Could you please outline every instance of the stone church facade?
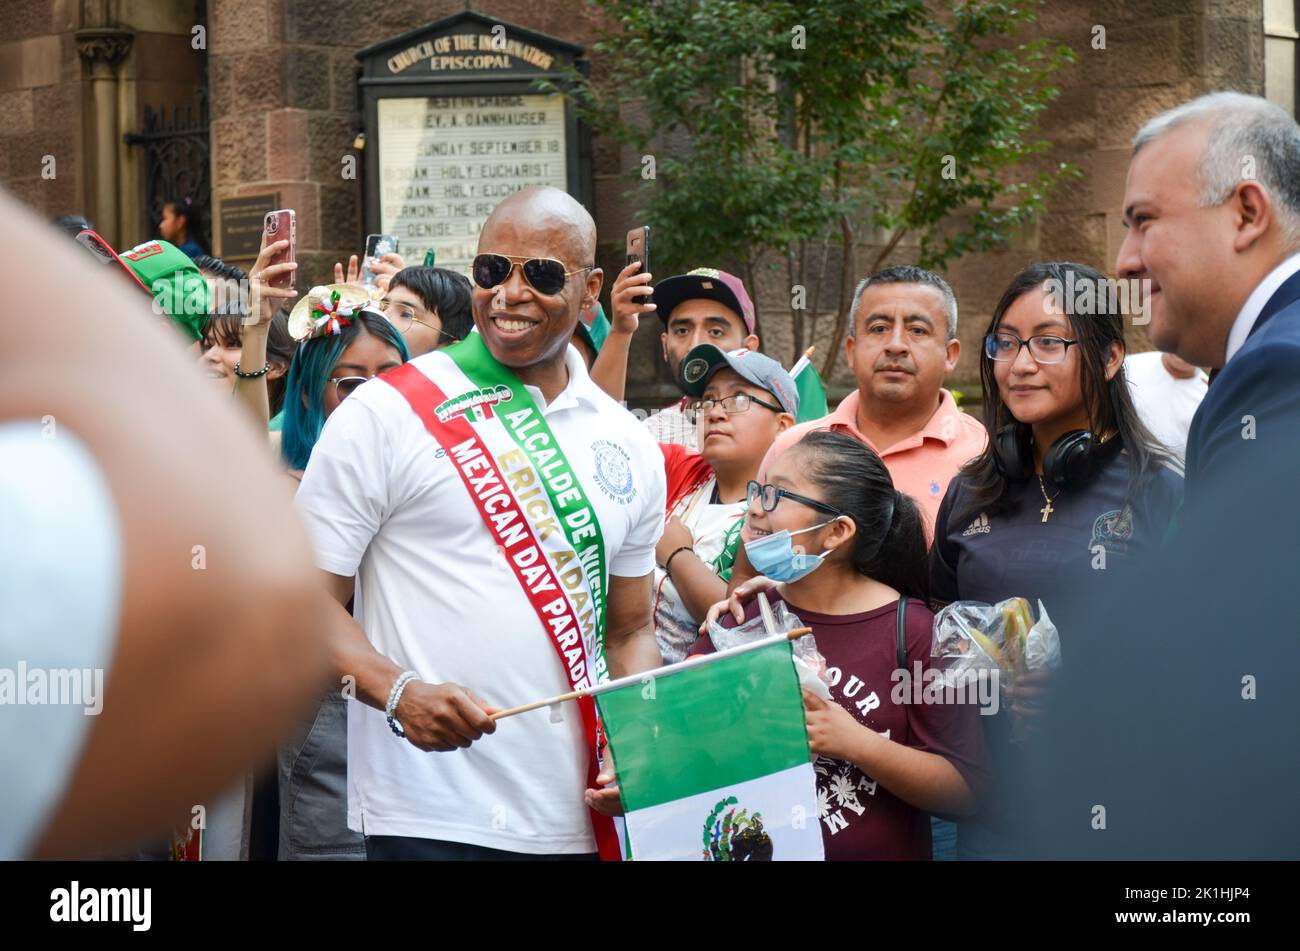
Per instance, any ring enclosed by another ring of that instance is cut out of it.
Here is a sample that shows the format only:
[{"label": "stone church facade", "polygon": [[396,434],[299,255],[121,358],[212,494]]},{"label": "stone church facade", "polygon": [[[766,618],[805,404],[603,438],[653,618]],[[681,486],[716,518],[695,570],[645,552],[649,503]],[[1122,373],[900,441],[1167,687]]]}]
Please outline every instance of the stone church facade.
[{"label": "stone church facade", "polygon": [[[337,0],[0,0],[0,183],[43,215],[84,214],[111,243],[124,248],[154,235],[159,201],[191,194],[210,212],[207,227],[212,252],[244,265],[236,215],[255,221],[262,200],[297,209],[300,264],[307,283],[328,280],[334,262],[360,251],[366,233],[379,225],[374,164],[368,165],[363,67],[356,54],[466,10],[461,0],[394,0],[385,4]],[[1039,128],[1053,148],[1040,160],[1073,162],[1084,175],[1053,193],[1046,213],[1006,250],[959,258],[945,270],[958,295],[963,356],[951,385],[977,398],[977,343],[1003,286],[1022,265],[1036,259],[1072,259],[1110,273],[1121,236],[1120,205],[1131,137],[1145,119],[1183,100],[1219,88],[1262,94],[1295,111],[1296,3],[1276,0],[1048,0],[1034,30],[1073,47],[1079,56],[1057,76],[1062,91]],[[624,194],[639,158],[598,136],[574,143],[569,169],[580,161],[584,177],[577,189],[595,213],[606,272],[622,262],[623,235],[637,222],[635,204]],[[478,1],[470,5],[482,22],[503,22],[535,39],[536,63],[545,63],[547,37],[580,51],[589,48],[601,27],[598,8],[576,0],[535,0],[529,4]],[[658,357],[658,321],[648,321],[635,342],[628,401],[642,405],[663,403],[673,391]],[[765,329],[765,349],[789,361],[790,334],[775,303]],[[765,282],[758,290],[759,305],[789,299],[789,288]],[[833,398],[853,385],[842,360],[830,384]],[[1090,40],[1097,24],[1106,28],[1106,50],[1092,50]],[[889,260],[905,264],[916,250],[903,244]],[[859,269],[876,256],[868,244],[857,252]],[[1145,334],[1136,329],[1133,345],[1145,350]],[[350,154],[357,174],[343,175]]]}]

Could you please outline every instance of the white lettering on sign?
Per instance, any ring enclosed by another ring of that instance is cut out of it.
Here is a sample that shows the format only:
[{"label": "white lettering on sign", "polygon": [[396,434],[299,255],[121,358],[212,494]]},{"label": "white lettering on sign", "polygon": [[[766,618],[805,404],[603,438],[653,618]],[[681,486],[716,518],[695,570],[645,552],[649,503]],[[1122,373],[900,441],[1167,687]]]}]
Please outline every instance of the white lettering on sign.
[{"label": "white lettering on sign", "polygon": [[475,253],[479,230],[494,206],[503,198],[530,185],[568,186],[564,106],[560,96],[531,94],[379,99],[377,113],[379,161],[380,232],[398,236],[403,259],[417,264],[432,247],[438,267],[466,270]]}]

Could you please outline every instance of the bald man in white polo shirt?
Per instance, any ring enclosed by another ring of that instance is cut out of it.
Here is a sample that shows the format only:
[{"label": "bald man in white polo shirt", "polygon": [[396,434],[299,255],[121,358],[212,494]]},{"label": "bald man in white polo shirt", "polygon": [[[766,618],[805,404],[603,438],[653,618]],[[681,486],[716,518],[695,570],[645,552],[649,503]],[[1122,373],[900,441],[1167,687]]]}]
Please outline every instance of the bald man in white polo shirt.
[{"label": "bald man in white polo shirt", "polygon": [[[651,613],[654,549],[662,530],[665,484],[660,450],[637,420],[591,382],[582,359],[569,344],[581,310],[599,295],[603,272],[594,267],[595,225],[583,207],[559,189],[533,187],[501,201],[483,227],[473,269],[475,333],[458,345],[422,356],[359,389],[331,415],[303,479],[296,502],[316,541],[317,560],[341,606],[355,593],[355,621],[339,609],[334,658],[339,677],[354,677],[357,702],[349,705],[349,826],[365,835],[370,859],[586,858],[618,855],[611,822],[583,802],[596,785],[594,715],[589,702],[563,704],[558,723],[543,709],[496,722],[488,714],[590,683],[660,666]],[[608,814],[618,795],[603,789],[588,798]]]}]

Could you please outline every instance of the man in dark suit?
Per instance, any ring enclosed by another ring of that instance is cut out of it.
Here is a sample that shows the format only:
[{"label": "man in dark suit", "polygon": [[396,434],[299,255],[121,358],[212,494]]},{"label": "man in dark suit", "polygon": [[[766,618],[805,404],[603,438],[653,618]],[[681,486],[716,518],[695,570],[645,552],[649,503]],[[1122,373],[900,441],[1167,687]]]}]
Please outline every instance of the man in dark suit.
[{"label": "man in dark suit", "polygon": [[1217,371],[1189,431],[1184,505],[1165,551],[1119,597],[1086,590],[1051,613],[1061,632],[1065,666],[1048,708],[1033,797],[1046,805],[1044,824],[1033,831],[1034,852],[1055,856],[1133,858],[1300,858],[1300,736],[1297,681],[1300,665],[1300,506],[1294,502],[1300,469],[1300,128],[1291,116],[1261,98],[1221,92],[1188,102],[1149,121],[1136,136],[1124,201],[1126,235],[1116,262],[1118,277],[1150,281],[1150,331],[1156,347]]},{"label": "man in dark suit", "polygon": [[1124,199],[1125,238],[1115,267],[1120,278],[1150,281],[1150,331],[1155,346],[1197,365],[1214,368],[1214,383],[1193,420],[1186,457],[1187,497],[1192,506],[1205,503],[1206,481],[1251,457],[1265,464],[1300,420],[1300,237],[1300,128],[1289,114],[1264,100],[1238,93],[1218,93],[1191,101],[1150,121],[1137,136]]}]

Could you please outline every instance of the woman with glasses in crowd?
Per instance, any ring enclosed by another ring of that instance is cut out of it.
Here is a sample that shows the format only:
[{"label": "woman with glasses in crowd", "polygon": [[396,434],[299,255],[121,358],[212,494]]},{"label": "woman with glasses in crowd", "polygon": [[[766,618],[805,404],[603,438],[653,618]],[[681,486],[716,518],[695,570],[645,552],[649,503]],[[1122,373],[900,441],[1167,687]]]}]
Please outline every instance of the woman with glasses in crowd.
[{"label": "woman with glasses in crowd", "polygon": [[[359,387],[408,360],[408,350],[402,336],[386,316],[367,308],[367,294],[357,286],[343,284],[312,288],[294,308],[289,319],[290,334],[301,341],[293,357],[287,377],[281,454],[291,473],[299,482],[327,420],[336,408]],[[326,689],[313,721],[279,750],[280,842],[278,859],[365,859],[364,837],[347,827],[347,702],[339,684],[331,683]]]},{"label": "woman with glasses in crowd", "polygon": [[[1138,417],[1121,371],[1126,350],[1123,321],[1111,284],[1097,270],[1078,264],[1052,262],[1032,264],[1013,279],[994,310],[981,357],[985,423],[991,438],[984,452],[968,463],[950,485],[938,513],[930,559],[930,592],[935,606],[957,600],[994,603],[1016,596],[1043,603],[1061,631],[1066,664],[1072,637],[1104,636],[1105,632],[1071,630],[1061,614],[1074,599],[1104,595],[1106,584],[1129,581],[1140,556],[1158,547],[1181,500],[1181,467],[1162,451]],[[1048,681],[1047,672],[1030,672],[1004,693],[1003,713],[982,718],[998,785],[1009,790],[1019,763],[1010,740],[1010,712],[1032,723]],[[1032,806],[1025,798],[994,793],[981,816],[958,827],[958,858],[997,858],[1015,855],[1011,813],[996,808],[1014,800],[1018,810]]]},{"label": "woman with glasses in crowd", "polygon": [[[912,498],[897,491],[880,457],[854,438],[829,431],[814,431],[775,458],[767,473],[768,483],[749,482],[746,521],[741,536],[750,562],[763,574],[737,587],[730,600],[710,608],[710,621],[729,608],[737,623],[758,616],[756,603],[743,604],[763,588],[812,629],[818,650],[826,659],[830,702],[805,692],[807,726],[817,777],[819,816],[827,860],[927,860],[931,858],[931,815],[962,816],[972,811],[985,777],[982,742],[976,705],[912,703],[912,691],[900,689],[897,668],[922,675],[936,664],[930,655],[933,617],[927,606],[926,543],[919,510]],[[693,654],[710,652],[714,647],[706,635],[691,649]]]},{"label": "woman with glasses in crowd", "polygon": [[293,476],[300,480],[327,418],[340,403],[364,383],[406,362],[410,355],[405,342],[395,326],[383,314],[368,308],[365,293],[350,285],[331,285],[315,288],[294,307],[289,319],[289,334],[302,341],[292,359],[287,377],[281,453]]}]

